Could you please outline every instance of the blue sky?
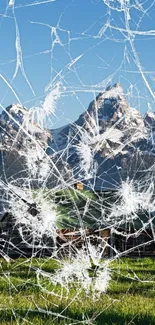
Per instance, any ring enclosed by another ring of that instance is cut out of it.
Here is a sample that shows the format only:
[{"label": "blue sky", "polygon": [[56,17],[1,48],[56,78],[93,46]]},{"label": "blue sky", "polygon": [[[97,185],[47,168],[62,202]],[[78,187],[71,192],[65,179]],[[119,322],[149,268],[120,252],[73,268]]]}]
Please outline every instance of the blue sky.
[{"label": "blue sky", "polygon": [[[41,0],[14,0],[14,6],[10,5],[8,0],[1,0],[0,5],[0,67],[1,71],[0,86],[0,104],[5,107],[17,101],[15,93],[23,105],[29,108],[33,106],[40,106],[46,94],[49,82],[53,88],[58,82],[61,86],[61,95],[56,105],[55,117],[49,117],[48,127],[55,128],[77,119],[79,115],[87,108],[89,103],[99,91],[103,91],[106,86],[117,82],[121,83],[131,105],[138,109],[144,114],[148,107],[154,110],[155,46],[155,32],[149,35],[147,31],[155,29],[155,5],[152,0],[140,1],[138,9],[135,0],[124,1],[125,7],[121,7],[119,0],[57,0],[53,1]],[[33,89],[33,94],[19,66],[17,76],[13,79],[17,61],[16,44],[17,28],[19,32],[22,53],[20,53],[27,78]],[[129,21],[125,21],[127,12],[130,17]],[[133,32],[128,32],[127,27]]]}]

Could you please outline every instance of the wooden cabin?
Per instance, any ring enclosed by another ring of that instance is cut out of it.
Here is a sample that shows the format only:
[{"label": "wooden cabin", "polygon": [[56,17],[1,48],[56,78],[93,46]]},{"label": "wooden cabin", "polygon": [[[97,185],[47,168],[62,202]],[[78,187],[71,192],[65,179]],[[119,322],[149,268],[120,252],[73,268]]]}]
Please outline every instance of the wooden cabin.
[{"label": "wooden cabin", "polygon": [[103,257],[108,257],[110,253],[108,244],[110,236],[110,231],[109,229],[100,231],[101,230],[95,231],[93,231],[89,229],[82,230],[74,229],[63,229],[57,231],[57,236],[56,243],[57,241],[58,252],[60,256],[67,256],[71,254],[73,255],[76,254],[78,249],[82,249],[83,247],[87,247],[88,243],[89,243],[93,246],[100,246],[102,253]]},{"label": "wooden cabin", "polygon": [[78,182],[74,184],[74,188],[78,190],[83,190],[84,188],[84,184],[80,182]]},{"label": "wooden cabin", "polygon": [[[155,216],[144,211],[139,211],[137,218],[127,222],[123,221],[123,215],[117,224],[116,220],[108,221],[108,218],[103,219],[99,226],[97,224],[84,226],[85,229],[81,230],[80,226],[72,227],[66,225],[66,229],[61,229],[57,231],[56,243],[58,250],[62,256],[72,253],[74,254],[76,250],[80,248],[88,242],[95,246],[100,246],[103,251],[103,257],[113,256],[117,254],[120,256],[155,256],[155,240],[154,236],[155,224]],[[46,237],[42,238],[42,242],[40,242],[35,239],[32,246],[32,235],[25,231],[25,236],[30,239],[30,241],[24,242],[21,237],[19,229],[21,225],[16,226],[15,221],[12,215],[6,212],[0,222],[0,251],[5,253],[12,257],[25,256],[25,257],[34,255],[37,256],[51,256],[53,252],[54,246],[53,238]],[[110,207],[115,195],[114,191],[106,190],[108,191],[98,192],[97,197],[100,195],[106,204],[107,212]],[[38,212],[35,205],[28,206],[28,212],[34,217]],[[77,183],[76,187],[79,191],[83,189],[83,183]],[[97,220],[98,212],[96,209],[96,215],[94,220]],[[90,211],[93,215],[94,210]],[[89,215],[87,220],[90,221]],[[69,207],[71,212],[72,207]],[[81,213],[83,215],[83,209]]]},{"label": "wooden cabin", "polygon": [[[16,225],[14,217],[9,213],[5,213],[3,217],[1,218],[0,223],[0,256],[7,256],[11,258],[26,257],[31,257],[32,255],[38,257],[47,257],[52,255],[54,247],[54,243],[53,238],[44,235],[41,240],[34,238],[32,233],[21,224]],[[32,210],[30,207],[30,211],[33,215],[37,212],[34,206],[32,206]],[[21,234],[22,231],[22,236]]]},{"label": "wooden cabin", "polygon": [[155,256],[155,239],[154,235],[155,225],[155,216],[152,214],[150,214],[145,211],[141,212],[138,213],[136,219],[129,222],[123,224],[114,231],[111,232],[112,244],[115,249],[116,247],[116,249],[121,256],[138,256],[142,257],[147,256]]}]

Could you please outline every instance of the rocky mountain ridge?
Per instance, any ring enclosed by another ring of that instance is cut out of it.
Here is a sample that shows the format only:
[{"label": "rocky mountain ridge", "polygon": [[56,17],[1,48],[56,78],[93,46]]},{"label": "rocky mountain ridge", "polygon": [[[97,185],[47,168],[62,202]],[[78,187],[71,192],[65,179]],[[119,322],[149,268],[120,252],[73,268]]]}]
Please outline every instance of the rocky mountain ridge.
[{"label": "rocky mountain ridge", "polygon": [[[149,112],[145,114],[144,119],[136,109],[130,107],[127,102],[120,84],[116,84],[107,88],[101,93],[90,103],[88,109],[80,116],[78,120],[71,124],[54,130],[48,130],[42,129],[39,125],[34,122],[28,110],[18,104],[11,105],[3,111],[0,115],[1,158],[1,165],[0,167],[1,175],[8,170],[6,177],[19,178],[21,173],[20,169],[25,163],[25,156],[36,156],[36,165],[42,159],[42,169],[47,165],[45,161],[51,161],[50,165],[56,168],[48,169],[47,173],[55,173],[55,169],[59,168],[60,172],[65,168],[69,170],[70,179],[72,174],[74,179],[79,180],[86,180],[88,186],[95,187],[98,189],[112,189],[119,186],[120,182],[127,177],[137,179],[144,177],[155,163],[155,148],[154,144],[155,134],[155,113]],[[10,163],[11,153],[18,156],[18,162],[23,160],[16,169]],[[27,178],[31,170],[27,169]],[[33,164],[30,168],[33,168]]]}]

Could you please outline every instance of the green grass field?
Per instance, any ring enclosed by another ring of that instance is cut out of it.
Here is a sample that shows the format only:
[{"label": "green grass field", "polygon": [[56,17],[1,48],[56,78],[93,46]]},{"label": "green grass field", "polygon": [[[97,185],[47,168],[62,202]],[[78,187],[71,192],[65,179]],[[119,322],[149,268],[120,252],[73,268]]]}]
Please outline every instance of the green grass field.
[{"label": "green grass field", "polygon": [[115,262],[111,262],[112,276],[107,293],[100,296],[100,298],[93,301],[91,296],[89,297],[82,291],[77,295],[76,287],[72,288],[69,293],[61,297],[61,288],[57,286],[56,289],[46,278],[42,278],[40,283],[38,283],[35,270],[30,269],[30,265],[37,268],[40,267],[47,272],[53,273],[58,266],[57,262],[52,260],[38,259],[27,260],[21,259],[8,263],[2,259],[0,261],[0,325],[8,324],[12,325],[19,324],[31,324],[38,325],[43,324],[47,325],[64,324],[95,324],[100,325],[104,324],[123,325],[128,324],[151,325],[155,325],[155,260],[149,258],[139,259],[133,259],[125,258]]}]

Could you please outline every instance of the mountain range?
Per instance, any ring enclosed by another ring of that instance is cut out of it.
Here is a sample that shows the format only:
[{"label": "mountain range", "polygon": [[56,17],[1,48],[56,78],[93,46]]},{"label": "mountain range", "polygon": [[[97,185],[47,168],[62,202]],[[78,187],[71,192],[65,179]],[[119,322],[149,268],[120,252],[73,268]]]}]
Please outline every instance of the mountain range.
[{"label": "mountain range", "polygon": [[79,116],[78,120],[63,127],[49,130],[41,128],[38,124],[34,122],[33,115],[30,111],[18,104],[12,104],[0,113],[0,175],[2,184],[11,183],[18,186],[46,187],[51,188],[58,186],[64,186],[78,182],[84,182],[86,188],[92,188],[98,190],[114,190],[118,188],[121,182],[128,179],[132,180],[142,187],[154,176],[155,150],[155,113],[151,112],[147,112],[144,117],[140,113],[137,109],[130,107],[124,94],[122,86],[119,83],[108,87],[95,98],[89,105],[87,110]]}]

